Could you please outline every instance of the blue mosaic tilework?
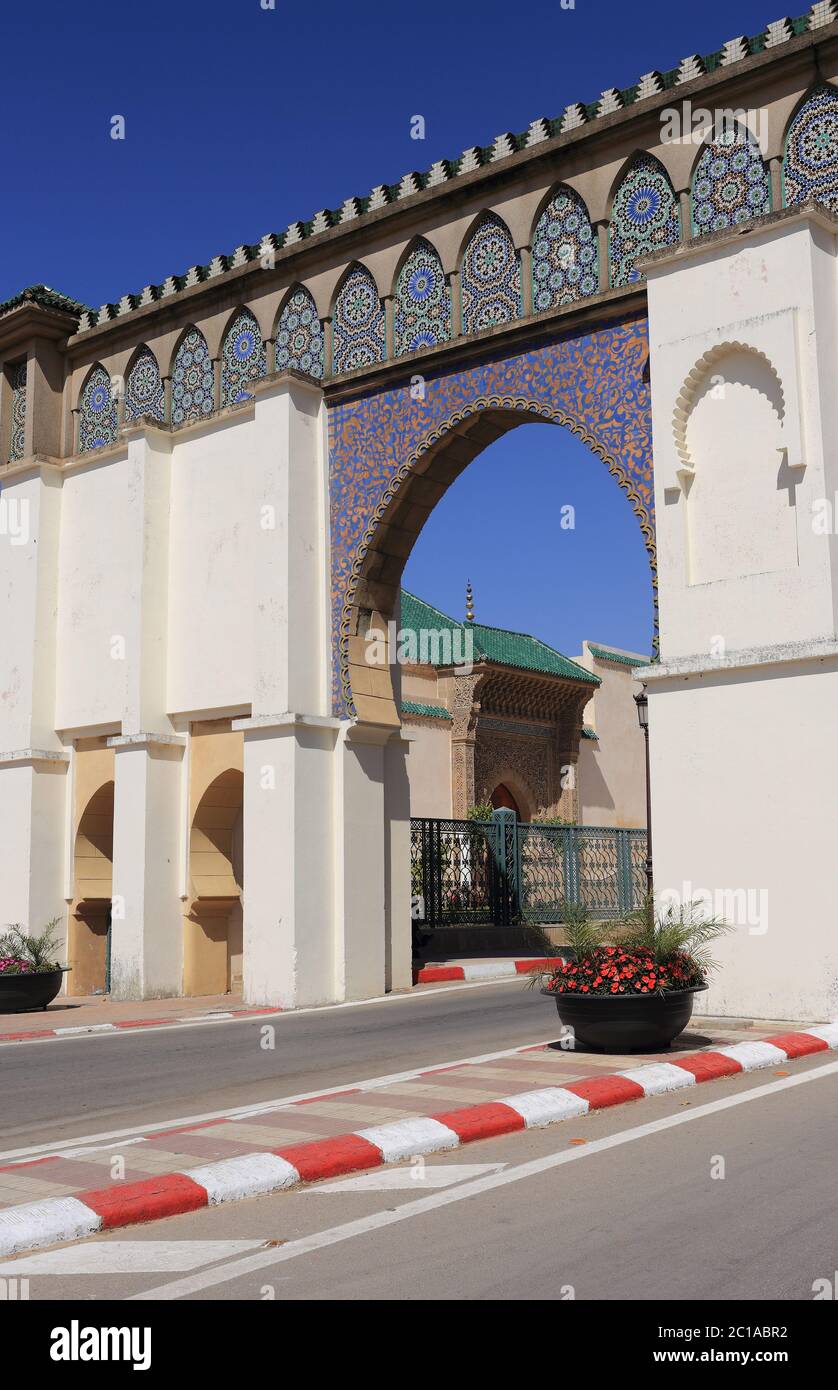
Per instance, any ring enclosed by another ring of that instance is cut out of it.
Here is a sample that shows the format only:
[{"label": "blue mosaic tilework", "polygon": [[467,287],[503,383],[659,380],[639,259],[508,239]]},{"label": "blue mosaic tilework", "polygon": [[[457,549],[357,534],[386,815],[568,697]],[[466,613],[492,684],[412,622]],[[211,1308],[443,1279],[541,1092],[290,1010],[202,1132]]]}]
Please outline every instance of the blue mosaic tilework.
[{"label": "blue mosaic tilework", "polygon": [[575,191],[568,187],[560,187],[553,196],[540,217],[533,238],[532,261],[534,311],[539,312],[570,303],[597,293],[600,288],[598,242],[585,203]]},{"label": "blue mosaic tilework", "polygon": [[744,127],[738,125],[727,127],[706,146],[695,169],[692,184],[692,228],[694,236],[720,231],[748,221],[771,211],[770,175],[756,142]]},{"label": "blue mosaic tilework", "polygon": [[267,369],[266,349],[258,323],[251,312],[242,307],[226,332],[221,348],[221,408],[243,402],[251,397],[246,385],[265,377]]},{"label": "blue mosaic tilework", "polygon": [[176,353],[172,374],[172,425],[178,426],[209,416],[214,411],[214,384],[213,367],[206,341],[199,329],[192,327],[183,337]]},{"label": "blue mosaic tilework", "polygon": [[138,351],[128,374],[125,387],[124,417],[127,422],[143,416],[150,416],[156,420],[163,421],[165,414],[165,392],[156,355],[144,344]]},{"label": "blue mosaic tilework", "polygon": [[336,301],[333,316],[333,371],[335,375],[384,360],[386,335],[385,316],[378,291],[372,276],[364,266],[356,265],[351,269],[344,282]]},{"label": "blue mosaic tilework", "polygon": [[10,462],[24,457],[25,438],[27,371],[27,361],[14,364],[10,371],[11,403],[11,420],[9,454]]},{"label": "blue mosaic tilework", "polygon": [[399,356],[443,343],[450,338],[451,326],[450,295],[438,254],[428,242],[423,239],[416,244],[407,257],[398,277],[394,298],[394,329],[395,355]]},{"label": "blue mosaic tilework", "polygon": [[834,209],[838,203],[838,90],[832,85],[822,85],[815,90],[798,110],[788,130],[783,167],[784,202],[788,206],[809,200],[816,200]]},{"label": "blue mosaic tilework", "polygon": [[521,318],[523,311],[520,260],[508,229],[503,221],[494,214],[485,213],[468,240],[462,259],[461,271],[462,331],[468,334]]},{"label": "blue mosaic tilework", "polygon": [[292,291],[281,311],[277,324],[275,343],[275,367],[277,371],[297,370],[319,379],[324,375],[324,338],[321,325],[312,296],[305,287],[299,286]]},{"label": "blue mosaic tilework", "polygon": [[614,196],[609,233],[610,282],[612,287],[622,286],[642,280],[643,276],[635,267],[637,260],[664,246],[678,244],[682,235],[678,200],[663,166],[653,155],[643,154],[633,161],[622,180]]},{"label": "blue mosaic tilework", "polygon": [[80,398],[78,416],[78,453],[84,452],[114,444],[117,440],[117,405],[112,393],[110,377],[101,364],[97,364],[92,370],[88,377]]}]

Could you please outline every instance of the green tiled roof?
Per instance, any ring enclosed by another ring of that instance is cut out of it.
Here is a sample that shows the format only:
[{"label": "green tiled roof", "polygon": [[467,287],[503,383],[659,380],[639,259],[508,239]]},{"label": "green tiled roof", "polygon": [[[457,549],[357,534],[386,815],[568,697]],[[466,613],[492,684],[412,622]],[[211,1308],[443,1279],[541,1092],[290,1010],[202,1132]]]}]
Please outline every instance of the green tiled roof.
[{"label": "green tiled roof", "polygon": [[401,629],[417,632],[421,629],[465,633],[469,630],[473,637],[475,662],[488,661],[501,665],[593,684],[602,683],[592,673],[531,635],[475,623],[460,623],[405,590],[401,592]]},{"label": "green tiled roof", "polygon": [[401,714],[449,720],[453,719],[450,712],[442,706],[430,705],[409,701],[402,701],[401,708]]},{"label": "green tiled roof", "polygon": [[5,301],[0,303],[0,314],[4,314],[25,303],[35,303],[43,307],[54,308],[73,314],[77,317],[82,313],[89,310],[87,306],[68,297],[42,284],[35,284],[24,289],[16,295]]},{"label": "green tiled roof", "polygon": [[582,737],[591,740],[598,741],[598,735],[594,729],[584,724],[582,732]]},{"label": "green tiled roof", "polygon": [[588,643],[589,650],[595,658],[631,667],[641,667],[650,664],[651,658],[629,656],[594,644]]},{"label": "green tiled roof", "polygon": [[449,617],[429,604],[402,588],[401,595],[401,629],[417,633],[424,629],[429,631],[460,633],[464,632],[464,625]]}]

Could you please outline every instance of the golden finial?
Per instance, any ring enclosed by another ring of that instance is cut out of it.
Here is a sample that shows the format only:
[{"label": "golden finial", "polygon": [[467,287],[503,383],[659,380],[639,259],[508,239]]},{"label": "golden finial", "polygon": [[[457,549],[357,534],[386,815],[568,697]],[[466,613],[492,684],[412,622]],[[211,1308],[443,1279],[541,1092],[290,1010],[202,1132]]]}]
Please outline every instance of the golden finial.
[{"label": "golden finial", "polygon": [[471,580],[467,581],[466,596],[466,621],[472,623],[474,622],[473,594]]}]

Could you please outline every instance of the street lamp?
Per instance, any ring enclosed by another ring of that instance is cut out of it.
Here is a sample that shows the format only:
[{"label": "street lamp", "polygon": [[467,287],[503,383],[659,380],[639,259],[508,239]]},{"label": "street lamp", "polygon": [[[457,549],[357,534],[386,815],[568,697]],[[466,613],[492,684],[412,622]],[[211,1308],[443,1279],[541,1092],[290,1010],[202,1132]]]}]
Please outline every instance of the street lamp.
[{"label": "street lamp", "polygon": [[653,897],[652,828],[651,823],[650,769],[649,746],[648,713],[648,700],[645,684],[640,693],[634,696],[637,709],[639,724],[645,739],[646,781],[647,844],[647,850],[645,866],[647,885],[647,895],[651,905]]}]

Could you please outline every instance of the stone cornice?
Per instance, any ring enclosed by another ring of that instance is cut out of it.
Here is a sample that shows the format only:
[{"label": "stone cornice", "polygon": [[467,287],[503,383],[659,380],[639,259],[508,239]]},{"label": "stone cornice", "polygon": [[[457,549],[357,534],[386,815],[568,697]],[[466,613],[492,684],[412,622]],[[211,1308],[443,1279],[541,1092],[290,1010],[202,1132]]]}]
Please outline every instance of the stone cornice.
[{"label": "stone cornice", "polygon": [[0,752],[0,766],[41,765],[46,765],[55,770],[65,769],[69,763],[69,753],[62,750],[48,750],[29,747],[24,749],[5,752]]},{"label": "stone cornice", "polygon": [[41,305],[35,301],[23,300],[0,316],[0,357],[9,358],[17,347],[24,347],[31,339],[38,338],[64,342],[73,333],[77,322],[77,317],[63,309]]},{"label": "stone cornice", "polygon": [[711,658],[705,653],[693,654],[639,668],[634,673],[637,680],[649,685],[656,685],[666,682],[679,682],[753,669],[817,662],[838,662],[838,641],[834,636],[796,642],[742,649],[732,652],[721,658]]}]

